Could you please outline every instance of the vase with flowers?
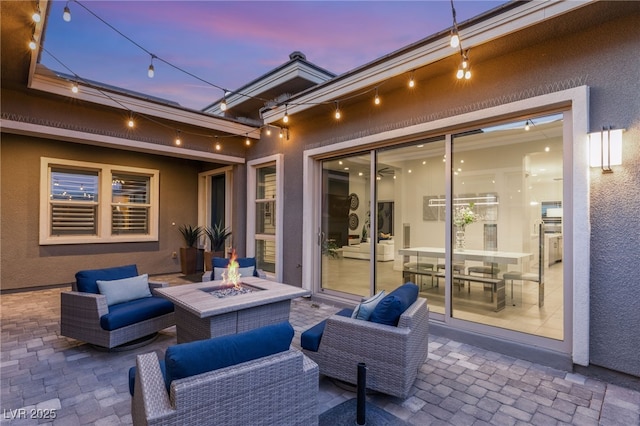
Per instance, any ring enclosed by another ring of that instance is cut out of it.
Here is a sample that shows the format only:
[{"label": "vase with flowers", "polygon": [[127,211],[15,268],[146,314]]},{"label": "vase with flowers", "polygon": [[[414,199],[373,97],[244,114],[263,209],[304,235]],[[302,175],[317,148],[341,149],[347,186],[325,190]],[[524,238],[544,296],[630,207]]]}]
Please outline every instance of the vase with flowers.
[{"label": "vase with flowers", "polygon": [[456,208],[453,218],[453,223],[456,227],[456,244],[455,248],[458,250],[463,250],[465,246],[465,230],[466,226],[475,222],[478,220],[478,216],[473,210],[473,203],[468,206],[463,206]]}]

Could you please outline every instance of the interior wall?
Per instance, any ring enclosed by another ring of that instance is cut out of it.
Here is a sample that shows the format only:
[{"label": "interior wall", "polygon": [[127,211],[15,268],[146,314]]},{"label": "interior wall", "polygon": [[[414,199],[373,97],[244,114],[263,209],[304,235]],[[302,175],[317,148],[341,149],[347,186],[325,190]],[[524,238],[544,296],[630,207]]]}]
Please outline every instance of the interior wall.
[{"label": "interior wall", "polygon": [[[199,162],[129,152],[78,144],[3,133],[0,147],[1,177],[0,201],[2,206],[1,225],[1,257],[0,287],[4,290],[73,283],[77,270],[107,267],[135,263],[140,273],[156,274],[180,272],[179,249],[184,243],[178,227],[183,224],[197,224],[197,179],[200,166]],[[65,159],[157,169],[160,173],[159,242],[56,245],[39,246],[40,160],[42,156]],[[177,258],[172,257],[173,251],[179,254]]]}]

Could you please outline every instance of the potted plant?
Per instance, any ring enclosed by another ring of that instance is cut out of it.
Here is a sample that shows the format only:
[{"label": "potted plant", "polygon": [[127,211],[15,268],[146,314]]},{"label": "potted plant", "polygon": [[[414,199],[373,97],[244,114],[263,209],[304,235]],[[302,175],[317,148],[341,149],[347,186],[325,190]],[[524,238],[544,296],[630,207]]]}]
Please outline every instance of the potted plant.
[{"label": "potted plant", "polygon": [[180,250],[181,270],[184,275],[188,275],[195,274],[197,270],[197,266],[198,250],[196,246],[198,239],[203,235],[203,228],[199,226],[183,225],[178,228],[183,237],[186,247],[181,247]]},{"label": "potted plant", "polygon": [[212,227],[206,227],[204,231],[210,242],[210,251],[204,253],[204,270],[207,271],[211,269],[213,257],[225,257],[224,249],[226,240],[231,236],[232,232],[221,223],[223,222],[219,222]]}]

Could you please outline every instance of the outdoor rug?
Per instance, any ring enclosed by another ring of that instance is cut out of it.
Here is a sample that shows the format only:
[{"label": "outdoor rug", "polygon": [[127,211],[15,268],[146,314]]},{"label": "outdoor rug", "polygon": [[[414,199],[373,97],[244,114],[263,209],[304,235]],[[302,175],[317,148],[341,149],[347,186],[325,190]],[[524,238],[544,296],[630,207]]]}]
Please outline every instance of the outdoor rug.
[{"label": "outdoor rug", "polygon": [[[353,398],[342,403],[326,411],[319,416],[319,426],[350,426],[357,425],[357,399]],[[376,406],[368,401],[366,407],[365,425],[370,426],[408,426],[409,424],[390,413]]]}]

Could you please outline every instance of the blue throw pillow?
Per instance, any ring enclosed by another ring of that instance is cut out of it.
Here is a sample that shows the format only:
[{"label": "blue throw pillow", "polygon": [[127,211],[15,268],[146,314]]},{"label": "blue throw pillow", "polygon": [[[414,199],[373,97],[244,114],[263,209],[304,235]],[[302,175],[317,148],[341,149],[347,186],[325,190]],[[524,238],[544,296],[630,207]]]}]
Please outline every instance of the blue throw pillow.
[{"label": "blue throw pillow", "polygon": [[380,301],[372,313],[369,320],[376,323],[397,326],[401,314],[417,300],[419,290],[418,286],[413,283],[409,282],[396,289]]},{"label": "blue throw pillow", "polygon": [[372,313],[378,304],[385,296],[385,291],[383,290],[372,297],[364,301],[357,305],[352,314],[351,318],[368,321]]},{"label": "blue throw pillow", "polygon": [[288,321],[279,323],[241,333],[204,340],[175,345],[168,348],[165,354],[166,374],[166,386],[169,391],[171,381],[207,372],[286,351],[290,348],[291,342],[295,332]]},{"label": "blue throw pillow", "polygon": [[99,280],[115,280],[138,276],[137,266],[134,264],[123,266],[91,270],[85,270],[77,272],[75,276],[76,280],[76,285],[77,291],[82,292],[98,294],[99,290],[96,281]]}]

